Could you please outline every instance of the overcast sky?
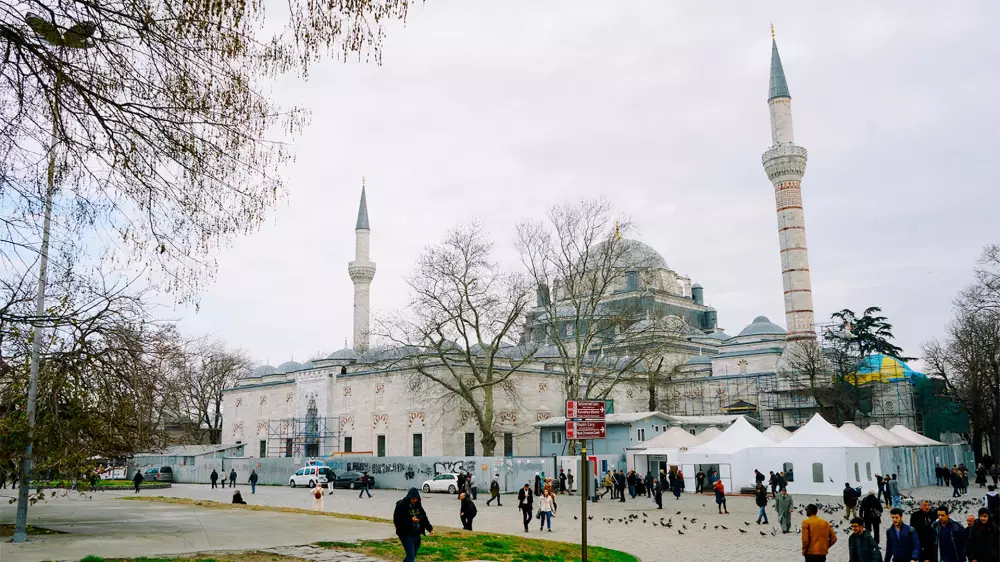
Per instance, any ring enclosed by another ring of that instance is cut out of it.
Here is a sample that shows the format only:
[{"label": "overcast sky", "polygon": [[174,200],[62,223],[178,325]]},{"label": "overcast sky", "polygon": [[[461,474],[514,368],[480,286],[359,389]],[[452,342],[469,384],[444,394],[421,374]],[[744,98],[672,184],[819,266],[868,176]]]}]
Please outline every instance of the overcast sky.
[{"label": "overcast sky", "polygon": [[312,125],[293,144],[298,159],[287,171],[289,194],[258,233],[238,239],[218,257],[218,280],[203,296],[200,309],[173,310],[188,333],[211,333],[273,365],[340,349],[352,333],[352,286],[348,276],[362,175],[366,175],[376,276],[371,290],[374,310],[393,310],[407,302],[406,278],[421,250],[459,222],[479,218],[493,235],[501,258],[515,262],[514,224],[523,217],[539,218],[554,203],[602,195],[636,222],[640,239],[660,251],[671,268],[701,283],[725,330],[734,335],[760,313],[784,326],[774,195],[759,158],[770,142],[767,104],[770,49],[769,22],[773,21],[792,98],[796,142],[810,151],[803,191],[817,321],[842,308],[882,307],[907,354],[919,355],[919,344],[942,334],[955,292],[971,281],[974,263],[983,244],[1000,242],[1000,41],[996,32],[1000,4],[993,0],[960,2],[636,2],[428,0],[413,7],[406,24],[387,29],[383,66],[330,62],[313,68],[309,82],[283,81],[275,93],[283,102],[311,109]]}]

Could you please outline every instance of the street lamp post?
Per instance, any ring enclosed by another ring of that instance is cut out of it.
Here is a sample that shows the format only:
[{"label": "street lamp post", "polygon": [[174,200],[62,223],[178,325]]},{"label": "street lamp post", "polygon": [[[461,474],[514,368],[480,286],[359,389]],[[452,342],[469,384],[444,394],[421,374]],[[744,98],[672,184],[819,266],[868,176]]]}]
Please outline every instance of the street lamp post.
[{"label": "street lamp post", "polygon": [[45,294],[53,199],[56,189],[58,126],[60,113],[60,90],[62,79],[62,59],[67,49],[82,49],[91,46],[90,39],[97,26],[89,22],[78,23],[62,33],[55,24],[29,12],[24,19],[41,41],[59,49],[51,110],[51,130],[47,171],[47,182],[44,200],[44,213],[35,314],[32,324],[32,342],[27,403],[28,438],[24,450],[18,484],[18,496],[13,543],[27,542],[27,517],[30,476],[32,466],[38,378],[42,340],[43,317],[45,313]]}]

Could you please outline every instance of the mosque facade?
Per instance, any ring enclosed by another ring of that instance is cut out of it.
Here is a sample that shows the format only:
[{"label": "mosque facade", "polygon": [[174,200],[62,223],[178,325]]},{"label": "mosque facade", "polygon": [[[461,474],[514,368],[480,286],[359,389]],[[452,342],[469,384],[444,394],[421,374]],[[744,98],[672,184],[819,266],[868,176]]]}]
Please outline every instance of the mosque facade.
[{"label": "mosque facade", "polygon": [[[761,158],[775,194],[787,330],[761,315],[731,336],[718,326],[718,311],[705,304],[705,288],[675,271],[655,249],[637,240],[623,240],[640,266],[627,273],[606,302],[627,302],[640,312],[631,331],[653,322],[669,323],[672,336],[662,352],[670,365],[670,375],[654,385],[638,380],[616,386],[607,399],[616,414],[657,411],[676,416],[718,416],[722,414],[744,414],[766,426],[799,427],[818,409],[806,391],[796,388],[781,376],[782,357],[793,344],[816,338],[801,191],[807,151],[794,144],[790,95],[776,44],[773,40],[769,96],[772,145]],[[262,366],[223,395],[223,444],[245,443],[249,457],[320,456],[342,453],[368,453],[379,456],[483,455],[474,412],[455,401],[443,400],[405,365],[406,348],[371,350],[368,343],[369,299],[376,268],[369,251],[370,227],[366,195],[363,187],[356,228],[356,253],[347,270],[354,284],[354,345],[302,363],[290,361],[277,366]],[[517,348],[530,348],[534,356],[494,392],[496,456],[536,456],[541,448],[536,423],[563,415],[564,392],[558,352],[545,341],[545,332],[536,321],[544,311],[541,306],[528,313],[526,329]],[[917,430],[912,391],[905,378],[872,386],[871,414],[887,428],[898,423]],[[647,434],[629,436],[634,445],[653,436]],[[548,432],[545,439],[562,440],[558,433]],[[614,337],[606,346],[614,350]]]}]

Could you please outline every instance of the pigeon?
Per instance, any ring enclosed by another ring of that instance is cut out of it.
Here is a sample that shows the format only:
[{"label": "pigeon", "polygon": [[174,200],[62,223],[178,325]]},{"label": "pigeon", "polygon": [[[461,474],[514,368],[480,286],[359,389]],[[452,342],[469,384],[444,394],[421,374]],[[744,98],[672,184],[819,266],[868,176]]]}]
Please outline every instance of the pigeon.
[{"label": "pigeon", "polygon": [[696,518],[692,518],[690,521],[693,523],[696,523],[697,521],[697,519]]},{"label": "pigeon", "polygon": [[704,523],[703,526],[703,530],[707,529],[707,523]]},{"label": "pigeon", "polygon": [[726,526],[722,525],[720,525],[723,530],[728,530],[728,528]]},{"label": "pigeon", "polygon": [[750,524],[750,523],[745,521],[744,524],[745,526],[749,526]]},{"label": "pigeon", "polygon": [[760,531],[760,535],[762,536],[766,536],[766,533],[762,531]]},{"label": "pigeon", "polygon": [[678,511],[675,513],[679,515],[683,512],[679,510],[680,511]]},{"label": "pigeon", "polygon": [[588,516],[588,520],[593,520],[593,517],[595,516]]},{"label": "pigeon", "polygon": [[678,534],[680,535],[684,535],[685,533],[682,532],[684,531],[678,530]]},{"label": "pigeon", "polygon": [[682,524],[682,528],[685,530],[687,530],[687,528],[685,524]]},{"label": "pigeon", "polygon": [[747,532],[747,531],[743,529],[739,529],[739,532],[742,534],[746,534]]},{"label": "pigeon", "polygon": [[572,517],[575,519],[573,520],[578,520],[578,517],[576,516]]}]

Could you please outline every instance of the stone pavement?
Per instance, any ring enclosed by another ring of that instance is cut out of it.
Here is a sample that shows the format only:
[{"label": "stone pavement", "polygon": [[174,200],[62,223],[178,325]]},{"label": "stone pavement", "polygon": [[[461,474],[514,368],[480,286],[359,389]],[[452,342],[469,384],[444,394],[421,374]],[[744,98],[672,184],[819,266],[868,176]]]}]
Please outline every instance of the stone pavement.
[{"label": "stone pavement", "polygon": [[386,562],[382,560],[356,553],[328,549],[306,545],[302,546],[288,547],[282,547],[264,550],[264,552],[272,553],[317,562]]},{"label": "stone pavement", "polygon": [[[33,555],[31,547],[0,546],[0,560],[68,559],[79,552],[126,556],[156,552],[172,553],[230,549],[259,549],[306,544],[321,540],[346,540],[392,537],[390,525],[307,515],[211,509],[145,502],[137,503],[113,500],[131,494],[122,492],[100,492],[90,501],[60,499],[32,507],[31,524],[86,534],[84,538],[67,539],[65,535],[43,537],[35,544],[48,546],[34,550],[44,556]],[[730,496],[727,500],[730,515],[718,515],[711,495],[683,494],[680,500],[664,497],[664,511],[657,511],[651,500],[640,498],[621,503],[607,499],[589,505],[589,544],[617,549],[637,555],[645,562],[673,559],[692,561],[742,560],[800,561],[800,537],[794,532],[805,515],[793,514],[793,534],[781,535],[773,509],[768,507],[769,526],[756,526],[757,509],[751,497]],[[359,499],[356,491],[338,490],[325,497],[325,511],[390,518],[396,501],[404,495],[403,491],[378,489],[368,498]],[[503,496],[503,507],[486,506],[487,495],[481,495],[476,503],[480,511],[473,527],[478,531],[524,535],[514,496]],[[560,496],[552,533],[540,533],[533,520],[528,537],[577,543],[580,539],[580,497]],[[312,498],[306,488],[260,487],[253,496],[245,486],[240,488],[249,504],[311,509]],[[430,519],[437,526],[460,527],[457,497],[444,494],[422,494]],[[207,485],[176,484],[172,489],[152,491],[147,494],[224,501],[232,499],[230,490],[213,490]],[[840,513],[822,516],[838,526],[840,541],[832,548],[829,561],[847,560],[845,525]],[[951,489],[933,487],[903,492],[937,501],[950,499]],[[813,501],[839,507],[841,498],[796,495],[792,486],[791,494],[799,507]],[[58,551],[60,541],[88,548]],[[0,514],[0,522],[13,521],[13,507]],[[968,499],[980,499],[983,493],[974,487]],[[660,518],[672,520],[672,528],[660,526]],[[156,547],[143,553],[139,547]]]}]

